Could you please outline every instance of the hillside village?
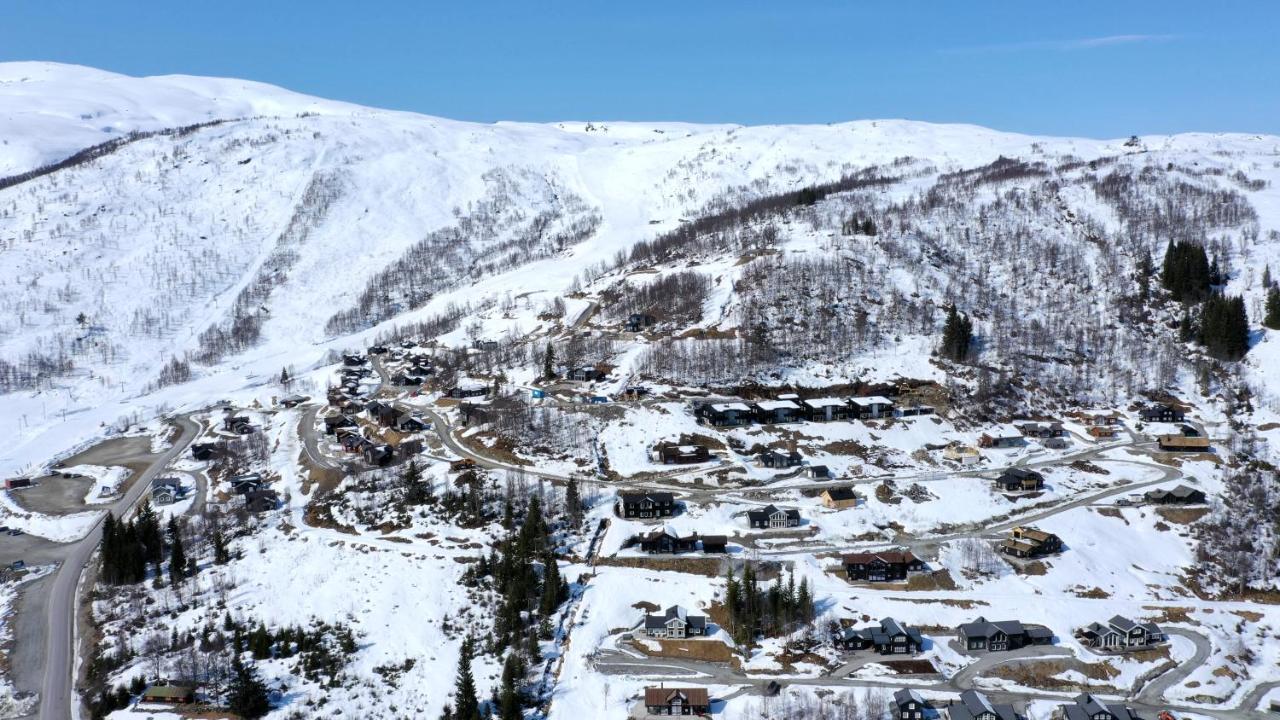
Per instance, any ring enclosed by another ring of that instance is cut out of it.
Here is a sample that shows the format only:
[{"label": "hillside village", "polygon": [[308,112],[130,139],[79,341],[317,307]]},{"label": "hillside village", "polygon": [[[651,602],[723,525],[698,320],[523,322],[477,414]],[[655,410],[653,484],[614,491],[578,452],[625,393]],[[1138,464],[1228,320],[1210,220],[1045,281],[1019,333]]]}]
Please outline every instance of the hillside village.
[{"label": "hillside village", "polygon": [[[756,170],[754,128],[617,127],[498,127],[493,133],[430,118],[361,116],[309,101],[295,112],[134,138],[82,161],[0,183],[0,243],[36,279],[25,301],[3,285],[0,301],[16,312],[0,336],[3,389],[21,421],[2,463],[0,615],[0,710],[23,718],[64,662],[85,718],[648,718],[653,717],[1010,720],[1261,718],[1280,707],[1276,528],[1277,332],[1267,313],[1280,265],[1277,139],[1137,138],[1108,143],[962,135],[952,152],[913,158],[893,136],[871,158],[849,155],[847,139],[814,130],[818,146]],[[469,188],[456,214],[402,187],[408,212],[378,198],[361,139],[382,132],[384,122],[428,149],[459,132],[470,143],[531,144],[525,167],[488,168],[476,184],[472,153],[425,161]],[[189,196],[155,216],[81,190],[87,177],[120,179],[144,161]],[[225,286],[175,275],[199,245],[173,224],[209,205],[230,217],[205,261],[226,268]],[[60,242],[114,258],[93,272],[120,311],[59,291],[66,261],[39,248]],[[556,176],[556,153],[636,164],[643,203],[594,175]],[[263,181],[264,164],[318,163],[250,213],[229,188]],[[138,272],[103,234],[129,225],[151,267],[130,293],[117,278]],[[13,642],[62,598],[69,623],[39,629],[73,651],[59,658],[39,644]],[[858,126],[840,131],[865,138],[907,130]],[[972,136],[1001,147],[966,156]],[[338,138],[325,156],[312,155],[317,137]],[[168,303],[140,287],[174,287]]]}]

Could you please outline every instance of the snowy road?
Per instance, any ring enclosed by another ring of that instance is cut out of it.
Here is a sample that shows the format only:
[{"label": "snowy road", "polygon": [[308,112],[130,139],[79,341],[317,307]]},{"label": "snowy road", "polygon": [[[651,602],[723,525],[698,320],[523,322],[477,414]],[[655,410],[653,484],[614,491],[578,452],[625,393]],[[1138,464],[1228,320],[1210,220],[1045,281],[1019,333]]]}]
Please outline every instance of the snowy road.
[{"label": "snowy road", "polygon": [[[75,611],[79,584],[84,570],[102,538],[100,520],[83,539],[69,546],[68,554],[50,583],[40,585],[47,589],[45,644],[33,643],[33,647],[23,646],[30,654],[14,662],[35,663],[26,667],[44,667],[38,718],[42,720],[65,720],[72,715]],[[117,516],[123,516],[137,503],[150,486],[152,480],[185,450],[200,432],[200,426],[185,416],[175,418],[181,432],[171,446],[156,457],[150,458],[151,464],[133,483],[127,492],[109,509]]]}]

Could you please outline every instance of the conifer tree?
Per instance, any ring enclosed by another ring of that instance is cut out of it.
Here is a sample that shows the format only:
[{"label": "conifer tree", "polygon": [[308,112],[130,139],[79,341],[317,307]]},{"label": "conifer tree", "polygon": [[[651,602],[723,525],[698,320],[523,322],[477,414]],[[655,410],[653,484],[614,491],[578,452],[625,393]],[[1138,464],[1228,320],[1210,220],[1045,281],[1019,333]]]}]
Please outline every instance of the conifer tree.
[{"label": "conifer tree", "polygon": [[215,523],[211,533],[211,542],[213,546],[214,554],[214,563],[220,565],[226,564],[230,559],[230,555],[227,544],[227,540],[222,531],[220,524]]},{"label": "conifer tree", "polygon": [[948,314],[944,327],[940,353],[943,357],[957,362],[966,360],[969,355],[972,342],[972,322],[957,310],[955,306],[948,306]]},{"label": "conifer tree", "polygon": [[1209,355],[1218,359],[1232,361],[1241,359],[1248,352],[1248,322],[1243,297],[1234,296],[1213,295],[1204,304],[1200,319],[1199,340],[1205,347]]},{"label": "conifer tree", "polygon": [[171,516],[168,525],[168,532],[170,544],[170,565],[169,569],[170,583],[175,587],[179,585],[186,576],[187,562],[180,533],[177,516]]},{"label": "conifer tree", "polygon": [[565,511],[573,524],[575,529],[582,524],[583,510],[582,503],[579,492],[579,485],[576,477],[570,477],[566,487],[565,498]]},{"label": "conifer tree", "polygon": [[461,645],[455,688],[455,695],[454,700],[455,706],[453,717],[457,720],[481,720],[479,705],[471,665],[474,639],[468,636]]},{"label": "conifer tree", "polygon": [[523,715],[521,706],[518,686],[520,678],[523,674],[520,668],[521,664],[517,654],[513,652],[508,654],[503,669],[501,693],[499,697],[500,716],[502,720],[520,720]]},{"label": "conifer tree", "polygon": [[1280,288],[1274,287],[1270,287],[1267,295],[1263,325],[1271,329],[1280,330]]},{"label": "conifer tree", "polygon": [[1212,273],[1206,253],[1201,244],[1185,241],[1169,242],[1162,267],[1161,280],[1163,287],[1170,292],[1174,299],[1180,302],[1198,302],[1208,296],[1212,285]]},{"label": "conifer tree", "polygon": [[554,369],[555,357],[553,346],[549,343],[545,347],[543,370],[543,378],[549,381],[555,377]]},{"label": "conifer tree", "polygon": [[1179,323],[1179,340],[1182,342],[1189,342],[1195,338],[1196,334],[1192,318],[1189,307],[1184,306],[1182,317]]},{"label": "conifer tree", "polygon": [[233,673],[228,694],[228,705],[230,710],[237,715],[248,720],[255,720],[264,716],[271,710],[268,691],[265,685],[258,676],[256,669],[250,666],[244,666],[238,654],[232,655]]}]

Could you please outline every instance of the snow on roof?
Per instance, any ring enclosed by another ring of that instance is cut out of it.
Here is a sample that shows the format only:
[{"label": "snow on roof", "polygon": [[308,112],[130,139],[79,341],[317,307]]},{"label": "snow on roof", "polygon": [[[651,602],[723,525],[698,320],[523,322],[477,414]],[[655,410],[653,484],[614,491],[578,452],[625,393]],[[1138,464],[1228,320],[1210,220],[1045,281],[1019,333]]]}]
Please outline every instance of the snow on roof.
[{"label": "snow on roof", "polygon": [[798,410],[799,406],[794,402],[790,400],[776,400],[772,401],[760,401],[755,404],[762,410],[769,411],[783,409],[793,409]]},{"label": "snow on roof", "polygon": [[993,437],[1021,437],[1021,430],[1016,426],[1008,423],[1004,423],[992,427],[983,434]]},{"label": "snow on roof", "polygon": [[851,402],[860,406],[881,405],[891,405],[893,404],[891,400],[882,396],[870,396],[866,397],[855,397],[850,399]]},{"label": "snow on roof", "polygon": [[806,405],[813,408],[819,408],[831,406],[842,406],[846,404],[842,399],[829,397],[827,398],[817,398],[807,399],[802,402]]},{"label": "snow on roof", "polygon": [[711,405],[712,409],[718,412],[735,411],[748,412],[749,408],[745,403],[737,402],[731,402],[727,403],[715,403]]}]

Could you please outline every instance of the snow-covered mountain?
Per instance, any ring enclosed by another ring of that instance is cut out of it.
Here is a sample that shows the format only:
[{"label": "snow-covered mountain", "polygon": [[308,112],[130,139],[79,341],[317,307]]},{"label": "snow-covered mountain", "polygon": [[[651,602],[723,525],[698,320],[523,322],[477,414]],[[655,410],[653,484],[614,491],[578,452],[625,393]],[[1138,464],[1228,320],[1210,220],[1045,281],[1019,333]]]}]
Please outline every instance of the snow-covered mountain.
[{"label": "snow-covered mountain", "polygon": [[[1032,137],[967,126],[888,120],[817,126],[742,126],[600,122],[475,124],[327,101],[252,82],[179,76],[132,78],[82,67],[41,63],[0,65],[0,376],[5,430],[13,440],[0,451],[0,471],[13,472],[92,436],[123,416],[205,401],[292,368],[313,368],[331,353],[454,307],[467,308],[472,334],[524,336],[539,330],[538,308],[578,291],[592,298],[624,292],[627,273],[695,268],[713,283],[702,314],[686,324],[731,333],[751,321],[786,325],[769,312],[801,317],[815,306],[780,285],[751,281],[762,257],[776,259],[779,272],[812,273],[821,262],[858,264],[849,296],[812,298],[853,321],[853,305],[868,308],[872,334],[898,340],[924,366],[938,306],[965,297],[994,348],[1011,316],[1060,332],[1085,354],[1131,350],[1144,331],[1133,329],[1127,345],[1109,346],[1092,336],[1113,331],[1117,299],[1145,247],[1158,259],[1175,223],[1213,243],[1230,272],[1229,290],[1246,295],[1256,320],[1264,265],[1280,272],[1280,137],[1194,134],[1110,140]],[[842,189],[796,214],[757,217],[764,239],[701,242],[646,256],[631,249],[717,210],[861,174],[881,181]],[[787,381],[838,381],[854,374],[860,356],[897,370],[863,339],[847,340],[830,363],[802,357]],[[841,232],[844,221],[861,212],[882,226],[876,237]],[[1177,195],[1195,217],[1165,213],[1164,202]],[[1036,354],[1052,358],[1063,349],[1047,341]],[[1138,386],[1170,375],[1163,372],[1128,380]],[[1269,346],[1254,348],[1259,359],[1276,354]]]}]

